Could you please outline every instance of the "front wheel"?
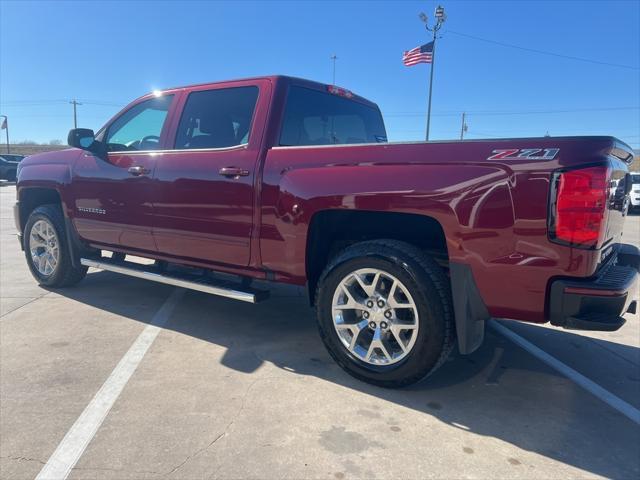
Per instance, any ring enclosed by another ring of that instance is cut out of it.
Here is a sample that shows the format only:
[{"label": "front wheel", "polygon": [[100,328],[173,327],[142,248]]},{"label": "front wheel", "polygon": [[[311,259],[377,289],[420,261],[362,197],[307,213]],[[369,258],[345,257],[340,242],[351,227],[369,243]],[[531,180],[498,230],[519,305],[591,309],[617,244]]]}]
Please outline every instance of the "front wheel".
[{"label": "front wheel", "polygon": [[35,279],[42,285],[50,287],[61,287],[73,285],[83,279],[88,269],[83,266],[73,267],[65,233],[64,220],[60,207],[56,205],[43,205],[35,209],[30,215],[24,230],[24,247],[26,259],[31,272]]},{"label": "front wheel", "polygon": [[356,378],[382,387],[401,387],[415,383],[431,374],[446,360],[454,345],[454,318],[449,281],[439,265],[417,248],[409,244],[393,240],[375,240],[352,245],[336,256],[322,274],[316,297],[317,319],[321,336],[330,354],[341,367]]}]

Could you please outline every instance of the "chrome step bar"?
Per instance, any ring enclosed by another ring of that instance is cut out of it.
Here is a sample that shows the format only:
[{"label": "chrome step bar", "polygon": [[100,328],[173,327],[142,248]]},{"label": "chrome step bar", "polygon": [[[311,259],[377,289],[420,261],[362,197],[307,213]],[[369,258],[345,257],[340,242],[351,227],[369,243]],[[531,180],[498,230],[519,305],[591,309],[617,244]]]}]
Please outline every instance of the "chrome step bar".
[{"label": "chrome step bar", "polygon": [[184,275],[161,272],[154,267],[123,261],[113,261],[108,258],[95,259],[81,258],[81,264],[85,266],[108,271],[155,282],[198,291],[250,303],[257,303],[269,297],[269,291],[250,289],[240,289],[238,285],[226,282],[217,282],[206,277],[199,277],[192,275]]}]

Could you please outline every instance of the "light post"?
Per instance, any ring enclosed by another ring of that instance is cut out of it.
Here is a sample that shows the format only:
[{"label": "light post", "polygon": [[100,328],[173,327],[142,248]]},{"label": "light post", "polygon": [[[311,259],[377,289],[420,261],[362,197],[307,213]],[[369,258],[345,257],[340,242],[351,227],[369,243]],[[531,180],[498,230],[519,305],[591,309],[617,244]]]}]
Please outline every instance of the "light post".
[{"label": "light post", "polygon": [[332,83],[335,87],[336,81],[336,61],[338,58],[336,54],[334,54],[329,58],[332,60],[333,64],[333,70]]},{"label": "light post", "polygon": [[433,32],[433,39],[432,58],[430,76],[430,80],[428,100],[426,135],[425,137],[427,142],[429,140],[430,124],[433,80],[433,74],[435,65],[437,32],[439,31],[446,19],[446,14],[444,8],[439,5],[437,6],[434,14],[436,21],[434,25],[431,28],[428,23],[428,19],[427,15],[421,12],[418,17],[425,23],[425,27],[428,31]]},{"label": "light post", "polygon": [[8,121],[8,117],[5,115],[0,115],[0,118],[4,119],[0,124],[2,127],[2,129],[5,129],[6,137],[6,142],[7,154],[10,154],[9,137]]}]

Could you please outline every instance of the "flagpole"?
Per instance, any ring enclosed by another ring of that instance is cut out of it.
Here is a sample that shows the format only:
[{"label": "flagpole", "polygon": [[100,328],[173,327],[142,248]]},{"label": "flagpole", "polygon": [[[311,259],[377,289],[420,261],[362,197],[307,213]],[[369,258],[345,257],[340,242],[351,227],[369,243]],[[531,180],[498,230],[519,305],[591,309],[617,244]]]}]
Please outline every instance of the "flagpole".
[{"label": "flagpole", "polygon": [[434,29],[433,36],[432,60],[431,64],[429,86],[428,103],[427,112],[426,135],[425,139],[429,142],[430,124],[432,98],[433,76],[434,72],[436,53],[436,34],[437,30]]},{"label": "flagpole", "polygon": [[433,31],[433,40],[431,64],[428,99],[427,112],[426,132],[425,139],[429,142],[432,98],[433,81],[436,53],[436,47],[437,33],[446,19],[446,15],[442,6],[438,5],[435,12],[436,23],[430,28],[428,24],[428,19],[425,13],[419,13],[419,17],[425,24],[425,28],[429,31]]}]

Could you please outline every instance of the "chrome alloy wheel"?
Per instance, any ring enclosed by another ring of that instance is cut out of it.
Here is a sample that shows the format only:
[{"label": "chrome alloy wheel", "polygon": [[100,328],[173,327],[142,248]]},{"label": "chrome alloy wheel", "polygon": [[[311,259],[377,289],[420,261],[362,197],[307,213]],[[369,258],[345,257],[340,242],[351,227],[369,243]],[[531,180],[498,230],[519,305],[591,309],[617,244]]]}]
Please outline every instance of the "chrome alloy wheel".
[{"label": "chrome alloy wheel", "polygon": [[419,322],[417,307],[406,286],[391,274],[379,269],[368,268],[357,270],[345,276],[337,286],[332,300],[332,314],[334,327],[342,344],[357,358],[369,364],[379,366],[397,363],[407,356],[414,346],[418,334]]},{"label": "chrome alloy wheel", "polygon": [[46,220],[37,220],[32,227],[29,236],[29,248],[33,264],[37,270],[41,275],[48,276],[52,275],[56,268],[60,260],[59,240],[53,226]]}]

